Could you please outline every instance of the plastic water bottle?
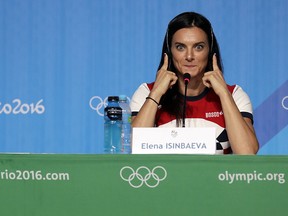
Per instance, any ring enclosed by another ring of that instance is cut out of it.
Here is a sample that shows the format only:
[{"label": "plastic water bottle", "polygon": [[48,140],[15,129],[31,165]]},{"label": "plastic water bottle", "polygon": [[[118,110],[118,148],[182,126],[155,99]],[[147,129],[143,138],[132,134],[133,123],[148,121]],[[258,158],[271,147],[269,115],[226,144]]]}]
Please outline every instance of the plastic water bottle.
[{"label": "plastic water bottle", "polygon": [[118,154],[122,152],[121,148],[122,142],[121,144],[122,123],[122,110],[120,106],[119,105],[119,97],[117,96],[109,96],[108,99],[108,105],[105,107],[104,112],[104,152],[108,154]]},{"label": "plastic water bottle", "polygon": [[124,95],[120,95],[119,98],[119,104],[122,110],[122,131],[121,138],[122,146],[122,150],[124,154],[130,154],[131,152],[131,110],[127,97]]}]

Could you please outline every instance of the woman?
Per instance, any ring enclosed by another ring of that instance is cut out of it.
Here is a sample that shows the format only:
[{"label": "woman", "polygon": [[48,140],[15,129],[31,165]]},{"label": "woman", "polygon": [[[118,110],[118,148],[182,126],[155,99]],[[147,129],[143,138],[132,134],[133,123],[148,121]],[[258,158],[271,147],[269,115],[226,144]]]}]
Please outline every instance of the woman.
[{"label": "woman", "polygon": [[[249,97],[239,86],[235,85],[231,86],[226,84],[222,73],[223,69],[219,47],[209,20],[197,13],[193,12],[186,12],[177,16],[169,23],[162,50],[162,57],[159,66],[155,82],[149,84],[143,83],[134,94],[131,101],[132,119],[132,127],[180,127],[185,123],[185,127],[216,127],[216,154],[256,154],[258,150],[258,143],[253,126],[252,106]],[[189,74],[191,78],[187,86],[187,91],[186,112],[183,114],[185,87],[184,74]]]}]

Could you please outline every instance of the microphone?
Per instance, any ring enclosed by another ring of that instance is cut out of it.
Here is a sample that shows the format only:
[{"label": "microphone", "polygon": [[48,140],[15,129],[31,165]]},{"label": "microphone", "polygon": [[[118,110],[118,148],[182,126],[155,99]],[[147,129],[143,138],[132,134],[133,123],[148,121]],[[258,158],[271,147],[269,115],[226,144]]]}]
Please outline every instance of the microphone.
[{"label": "microphone", "polygon": [[185,73],[183,77],[185,84],[185,88],[187,86],[190,81],[191,76],[190,75],[189,73]]},{"label": "microphone", "polygon": [[185,127],[185,123],[186,111],[186,107],[187,91],[187,87],[191,77],[189,73],[185,73],[183,77],[185,85],[185,89],[184,100],[183,109],[183,113],[182,118],[183,116],[182,123],[183,121],[182,127]]}]

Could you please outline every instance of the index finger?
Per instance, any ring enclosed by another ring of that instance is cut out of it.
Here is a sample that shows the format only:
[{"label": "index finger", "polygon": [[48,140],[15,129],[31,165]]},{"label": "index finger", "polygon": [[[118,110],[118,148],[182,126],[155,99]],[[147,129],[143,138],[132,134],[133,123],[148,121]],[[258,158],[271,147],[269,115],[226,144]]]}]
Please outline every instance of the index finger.
[{"label": "index finger", "polygon": [[167,70],[168,68],[168,56],[165,52],[164,54],[164,61],[162,66],[161,69]]},{"label": "index finger", "polygon": [[214,52],[213,59],[213,71],[218,70],[219,70],[219,67],[218,66],[216,54]]}]

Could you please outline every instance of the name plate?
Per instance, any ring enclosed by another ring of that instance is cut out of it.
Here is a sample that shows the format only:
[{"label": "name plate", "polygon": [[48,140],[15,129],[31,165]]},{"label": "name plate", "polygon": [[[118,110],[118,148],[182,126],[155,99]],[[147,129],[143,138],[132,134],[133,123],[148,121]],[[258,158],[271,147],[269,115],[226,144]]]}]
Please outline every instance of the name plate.
[{"label": "name plate", "polygon": [[215,128],[142,128],[133,128],[132,147],[132,154],[215,154],[216,150],[216,146],[215,142],[216,138],[215,132]]}]

